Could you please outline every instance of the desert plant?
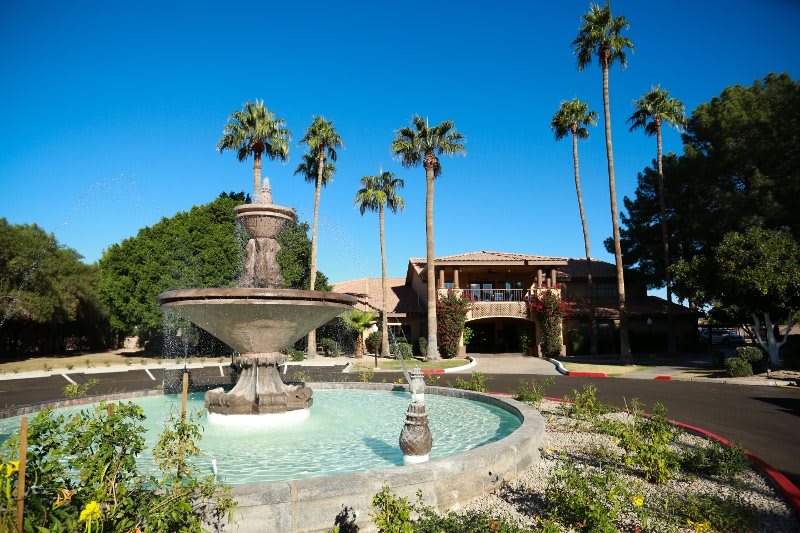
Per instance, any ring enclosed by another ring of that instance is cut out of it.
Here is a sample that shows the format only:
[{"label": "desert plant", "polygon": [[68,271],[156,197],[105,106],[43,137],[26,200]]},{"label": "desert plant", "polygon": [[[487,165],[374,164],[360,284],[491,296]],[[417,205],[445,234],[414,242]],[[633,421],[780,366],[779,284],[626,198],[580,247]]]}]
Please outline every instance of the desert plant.
[{"label": "desert plant", "polygon": [[571,398],[568,394],[564,399],[563,407],[566,415],[572,418],[583,420],[593,420],[599,415],[610,411],[609,407],[598,401],[597,394],[597,389],[592,385],[585,385],[581,391],[574,390]]},{"label": "desert plant", "polygon": [[627,425],[620,436],[620,446],[626,451],[625,460],[626,464],[639,468],[647,481],[658,484],[666,483],[672,476],[679,464],[679,456],[670,446],[676,433],[674,427],[670,425],[666,417],[667,410],[661,403],[654,403],[652,413],[649,417],[643,415],[639,402],[634,400],[632,404],[631,413],[633,417],[633,424]]},{"label": "desert plant", "polygon": [[99,383],[100,383],[99,379],[93,378],[82,384],[68,384],[61,390],[66,398],[81,398],[87,396],[89,390]]},{"label": "desert plant", "polygon": [[47,363],[46,362],[42,364],[42,367],[43,371],[47,372],[52,371],[53,367]]},{"label": "desert plant", "polygon": [[724,364],[725,364],[726,373],[731,377],[745,377],[754,375],[752,365],[748,360],[737,356],[726,359]]},{"label": "desert plant", "polygon": [[549,481],[545,493],[548,504],[548,511],[552,517],[564,524],[582,531],[605,533],[615,533],[621,530],[618,524],[623,513],[630,506],[631,498],[630,488],[612,468],[599,469],[592,468],[582,469],[572,461],[567,461],[564,465],[558,468]]},{"label": "desert plant", "polygon": [[66,367],[69,371],[70,370],[74,369],[75,365],[71,363],[70,363],[66,365]]},{"label": "desert plant", "polygon": [[371,368],[365,368],[367,369],[363,369],[360,373],[360,378],[361,382],[368,383],[373,381],[374,377],[374,370]]},{"label": "desert plant", "polygon": [[546,377],[539,380],[537,379],[525,379],[521,380],[514,399],[520,401],[532,403],[536,406],[544,398],[547,388],[554,383],[554,379],[551,377]]},{"label": "desert plant", "polygon": [[[24,501],[24,531],[199,531],[204,527],[221,528],[230,518],[235,503],[229,496],[227,489],[217,483],[213,476],[200,477],[195,468],[188,464],[180,477],[175,475],[175,460],[183,455],[178,450],[193,454],[200,431],[199,412],[183,421],[174,415],[167,420],[165,431],[152,451],[156,462],[156,472],[139,472],[136,458],[145,448],[142,408],[131,403],[120,403],[112,414],[102,403],[93,410],[85,410],[70,416],[55,415],[49,410],[40,411],[28,426],[27,474],[35,483],[35,490],[27,490]],[[15,506],[3,505],[17,496],[9,484],[0,496],[0,508],[5,506],[6,512],[0,513],[0,531],[14,531]],[[19,438],[15,434],[0,449],[0,460],[5,466],[18,454]]]},{"label": "desert plant", "polygon": [[749,460],[741,447],[734,443],[730,443],[726,446],[715,441],[706,446],[699,446],[684,453],[680,459],[681,467],[688,472],[704,475],[722,476],[731,479],[736,477],[748,469],[750,465]]},{"label": "desert plant", "polygon": [[465,390],[480,392],[487,392],[488,389],[486,385],[487,379],[486,375],[480,372],[474,372],[469,380],[465,380],[460,377],[457,377],[454,383],[454,387]]}]

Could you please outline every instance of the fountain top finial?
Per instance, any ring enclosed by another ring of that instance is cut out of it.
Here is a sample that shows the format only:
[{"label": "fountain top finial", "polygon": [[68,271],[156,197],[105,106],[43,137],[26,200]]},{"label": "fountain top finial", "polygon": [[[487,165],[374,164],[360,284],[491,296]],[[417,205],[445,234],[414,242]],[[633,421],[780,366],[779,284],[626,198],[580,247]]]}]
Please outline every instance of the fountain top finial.
[{"label": "fountain top finial", "polygon": [[270,184],[268,176],[265,176],[259,189],[256,193],[255,203],[260,204],[272,204],[272,197]]}]

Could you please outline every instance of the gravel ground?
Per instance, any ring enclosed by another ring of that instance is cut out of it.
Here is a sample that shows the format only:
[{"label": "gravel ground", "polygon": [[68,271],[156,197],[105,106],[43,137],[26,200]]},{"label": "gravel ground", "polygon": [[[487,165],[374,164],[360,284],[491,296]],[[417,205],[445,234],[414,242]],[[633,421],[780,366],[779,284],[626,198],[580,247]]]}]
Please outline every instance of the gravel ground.
[{"label": "gravel ground", "polygon": [[[601,456],[607,462],[619,464],[614,458],[622,459],[625,452],[618,446],[614,437],[588,431],[589,423],[574,420],[563,415],[560,403],[545,400],[538,406],[546,420],[546,431],[541,451],[542,460],[515,480],[505,485],[495,493],[470,503],[466,511],[488,511],[523,526],[534,529],[540,516],[546,516],[545,490],[552,475],[566,458],[574,460],[585,469],[602,468]],[[663,485],[649,484],[629,468],[618,466],[627,487],[639,494],[648,502],[663,502],[670,493],[673,499],[682,499],[687,492],[720,497],[731,496],[752,510],[756,517],[753,531],[767,533],[800,532],[800,526],[790,507],[759,472],[750,469],[732,482],[723,478],[681,474]],[[708,440],[680,431],[675,448],[708,445]],[[635,515],[631,514],[622,518],[622,531],[639,531]],[[625,413],[612,413],[601,416],[629,423],[633,418]],[[680,524],[674,531],[698,531],[688,524]],[[651,522],[651,530],[664,530]]]}]

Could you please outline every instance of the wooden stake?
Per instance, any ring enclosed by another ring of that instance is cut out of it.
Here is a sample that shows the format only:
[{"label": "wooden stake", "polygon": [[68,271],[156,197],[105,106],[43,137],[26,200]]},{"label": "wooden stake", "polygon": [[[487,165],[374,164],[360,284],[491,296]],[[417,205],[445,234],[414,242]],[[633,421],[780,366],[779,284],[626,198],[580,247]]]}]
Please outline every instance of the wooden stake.
[{"label": "wooden stake", "polygon": [[109,417],[113,416],[115,412],[115,405],[114,403],[111,403],[107,404],[107,409]]},{"label": "wooden stake", "polygon": [[19,442],[19,463],[17,489],[17,504],[16,529],[18,533],[23,533],[23,522],[24,500],[25,486],[26,464],[27,438],[27,430],[28,428],[27,417],[22,417],[21,424]]},{"label": "wooden stake", "polygon": [[184,450],[185,450],[183,433],[185,424],[188,398],[188,389],[189,375],[188,371],[183,373],[182,387],[181,410],[181,417],[180,421],[181,433],[179,444],[179,454],[178,473],[178,477],[182,477],[183,473],[184,459]]}]

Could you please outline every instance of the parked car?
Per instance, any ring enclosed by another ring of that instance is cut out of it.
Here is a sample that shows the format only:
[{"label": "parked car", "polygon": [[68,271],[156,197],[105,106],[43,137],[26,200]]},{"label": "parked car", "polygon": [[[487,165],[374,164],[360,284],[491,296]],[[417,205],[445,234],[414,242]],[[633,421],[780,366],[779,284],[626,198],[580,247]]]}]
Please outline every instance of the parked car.
[{"label": "parked car", "polygon": [[712,329],[702,328],[699,333],[701,341],[709,342],[713,345],[717,345],[722,343],[725,335],[732,334],[732,332],[728,330],[720,329]]},{"label": "parked car", "polygon": [[729,332],[723,335],[722,338],[721,343],[728,346],[743,346],[746,342],[744,337],[736,333]]}]

